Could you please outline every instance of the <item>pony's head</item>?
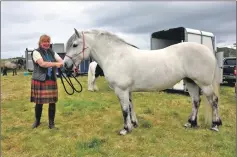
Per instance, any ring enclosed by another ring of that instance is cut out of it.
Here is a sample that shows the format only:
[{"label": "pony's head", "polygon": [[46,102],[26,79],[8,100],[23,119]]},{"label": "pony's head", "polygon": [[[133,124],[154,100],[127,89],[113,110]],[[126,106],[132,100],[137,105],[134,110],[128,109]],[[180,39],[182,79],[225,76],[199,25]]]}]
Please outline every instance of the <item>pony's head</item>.
[{"label": "pony's head", "polygon": [[74,27],[75,32],[68,40],[66,46],[66,54],[64,60],[64,67],[68,70],[72,70],[73,67],[78,67],[79,64],[84,60],[89,58],[90,54],[90,50],[85,40],[85,37],[83,32],[81,32],[79,33]]}]

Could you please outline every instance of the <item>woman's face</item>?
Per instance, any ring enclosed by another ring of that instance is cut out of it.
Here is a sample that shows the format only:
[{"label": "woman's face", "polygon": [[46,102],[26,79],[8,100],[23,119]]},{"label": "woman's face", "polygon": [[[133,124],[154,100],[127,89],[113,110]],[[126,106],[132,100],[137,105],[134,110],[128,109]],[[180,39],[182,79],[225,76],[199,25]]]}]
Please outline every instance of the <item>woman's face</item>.
[{"label": "woman's face", "polygon": [[42,48],[47,49],[51,48],[50,47],[50,42],[48,40],[44,40],[40,42],[42,43],[40,44]]}]

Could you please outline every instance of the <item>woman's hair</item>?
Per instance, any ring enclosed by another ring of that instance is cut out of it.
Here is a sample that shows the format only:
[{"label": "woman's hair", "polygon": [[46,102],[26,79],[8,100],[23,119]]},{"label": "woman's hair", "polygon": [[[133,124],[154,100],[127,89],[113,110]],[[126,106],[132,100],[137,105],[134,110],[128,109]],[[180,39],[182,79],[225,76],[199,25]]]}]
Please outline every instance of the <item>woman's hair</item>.
[{"label": "woman's hair", "polygon": [[40,47],[41,42],[46,41],[48,41],[50,44],[51,39],[50,36],[49,36],[45,34],[43,35],[41,35],[38,43],[39,47]]}]

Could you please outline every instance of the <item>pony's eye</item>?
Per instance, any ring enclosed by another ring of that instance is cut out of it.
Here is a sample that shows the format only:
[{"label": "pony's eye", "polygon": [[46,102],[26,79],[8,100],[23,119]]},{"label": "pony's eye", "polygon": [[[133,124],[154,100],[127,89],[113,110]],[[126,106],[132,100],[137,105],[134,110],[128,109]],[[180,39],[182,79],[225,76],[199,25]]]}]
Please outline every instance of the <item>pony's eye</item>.
[{"label": "pony's eye", "polygon": [[77,47],[79,45],[77,44],[73,44],[73,47]]}]

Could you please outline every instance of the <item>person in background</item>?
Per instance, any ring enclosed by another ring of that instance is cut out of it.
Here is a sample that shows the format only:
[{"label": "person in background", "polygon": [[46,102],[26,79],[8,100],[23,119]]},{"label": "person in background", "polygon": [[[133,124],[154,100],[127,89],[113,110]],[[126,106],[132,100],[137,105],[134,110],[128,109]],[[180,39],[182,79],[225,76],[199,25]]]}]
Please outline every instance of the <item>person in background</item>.
[{"label": "person in background", "polygon": [[34,69],[32,74],[31,89],[31,94],[30,101],[35,103],[35,121],[32,126],[32,128],[36,128],[40,125],[40,121],[42,113],[43,104],[49,104],[48,109],[49,129],[55,128],[54,120],[55,118],[56,107],[56,103],[58,100],[58,90],[57,83],[56,68],[61,68],[63,65],[63,61],[61,57],[55,52],[50,48],[50,44],[51,40],[50,36],[46,35],[41,35],[38,44],[38,48],[31,53],[32,57]]}]

